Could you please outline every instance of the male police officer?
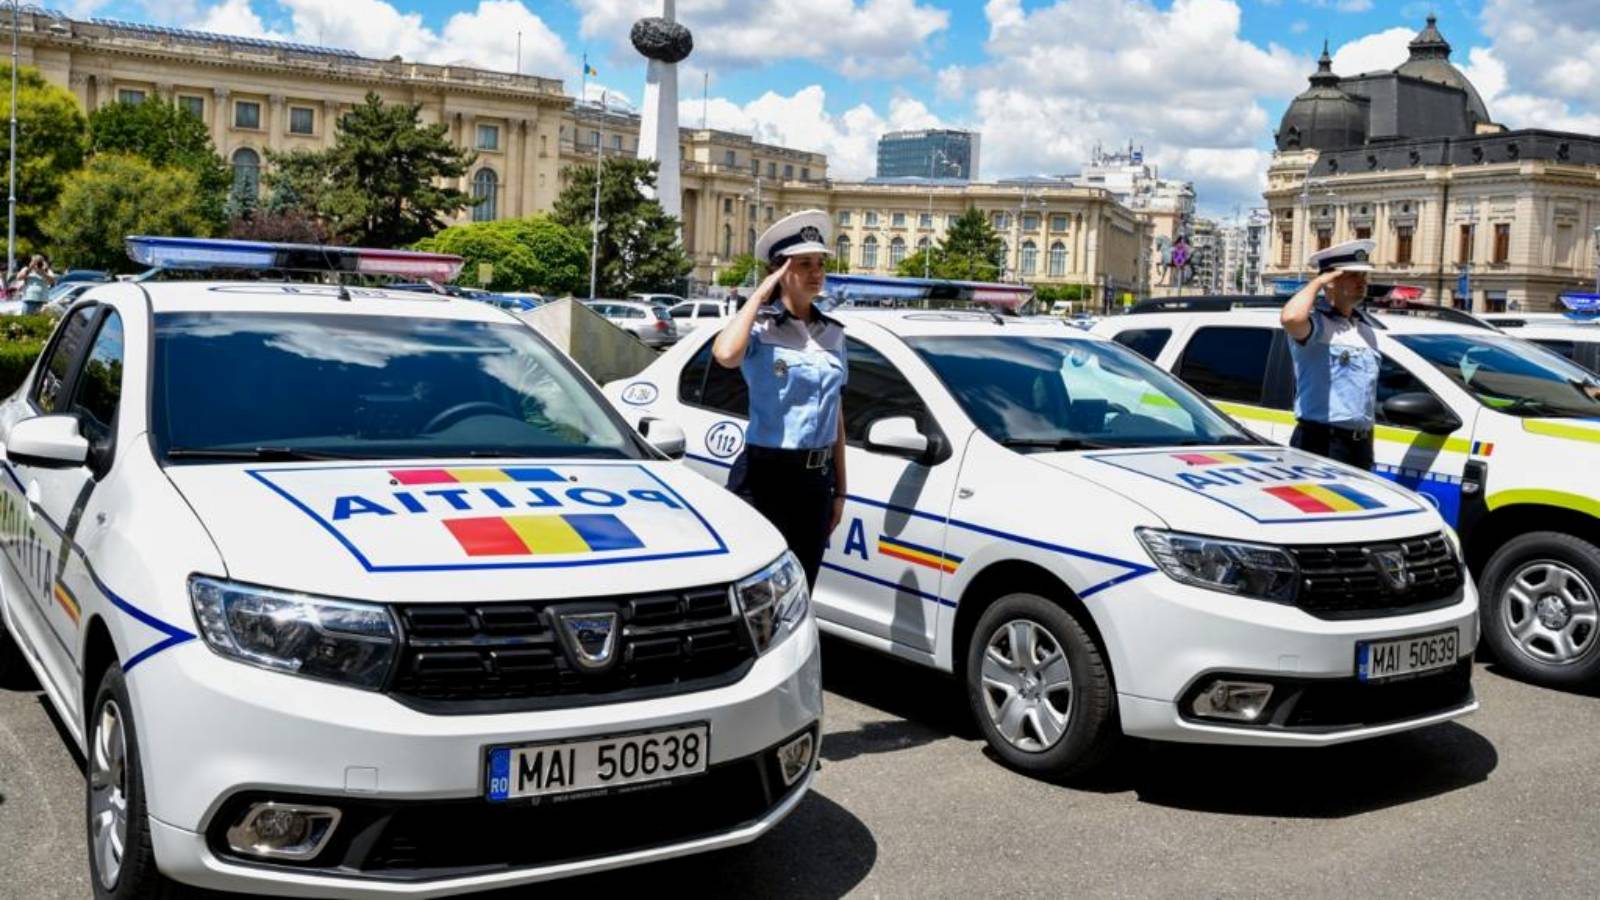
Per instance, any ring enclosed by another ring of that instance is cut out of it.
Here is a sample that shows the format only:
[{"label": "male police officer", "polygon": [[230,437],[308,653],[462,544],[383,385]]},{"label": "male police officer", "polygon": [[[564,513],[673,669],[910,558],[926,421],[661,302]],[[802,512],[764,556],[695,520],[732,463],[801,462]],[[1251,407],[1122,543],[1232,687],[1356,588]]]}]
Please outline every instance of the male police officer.
[{"label": "male police officer", "polygon": [[1373,462],[1373,432],[1378,374],[1381,360],[1371,319],[1359,308],[1366,291],[1366,273],[1374,270],[1368,259],[1376,243],[1370,240],[1355,240],[1330,247],[1312,255],[1310,261],[1320,273],[1292,297],[1281,311],[1281,323],[1289,336],[1296,381],[1295,412],[1297,424],[1290,441],[1292,446],[1358,467],[1370,469]]}]

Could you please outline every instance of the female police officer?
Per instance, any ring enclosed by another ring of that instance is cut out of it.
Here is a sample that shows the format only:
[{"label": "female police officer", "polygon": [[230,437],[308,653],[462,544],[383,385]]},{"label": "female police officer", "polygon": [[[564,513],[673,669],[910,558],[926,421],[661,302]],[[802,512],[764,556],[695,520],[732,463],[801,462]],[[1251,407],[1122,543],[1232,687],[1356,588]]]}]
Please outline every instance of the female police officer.
[{"label": "female police officer", "polygon": [[813,299],[822,292],[829,223],[826,213],[809,209],[787,216],[766,230],[757,243],[755,256],[766,264],[769,273],[713,343],[713,355],[720,365],[740,368],[749,389],[749,420],[745,451],[735,463],[727,486],[750,502],[779,529],[804,568],[809,583],[814,586],[826,540],[841,517],[846,490],[841,394],[847,375],[843,326],[814,306]]}]

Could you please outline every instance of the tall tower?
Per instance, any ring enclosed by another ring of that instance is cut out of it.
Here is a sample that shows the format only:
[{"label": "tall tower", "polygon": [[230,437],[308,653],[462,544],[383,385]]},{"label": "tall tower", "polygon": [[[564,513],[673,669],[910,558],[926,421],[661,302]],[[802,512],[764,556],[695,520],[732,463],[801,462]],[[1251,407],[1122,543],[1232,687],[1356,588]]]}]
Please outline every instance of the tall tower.
[{"label": "tall tower", "polygon": [[659,162],[657,198],[664,211],[681,221],[682,213],[678,119],[678,85],[676,64],[688,57],[694,47],[689,29],[675,22],[675,0],[663,0],[663,16],[640,19],[633,25],[630,36],[634,48],[648,59],[646,88],[644,94],[638,157]]}]

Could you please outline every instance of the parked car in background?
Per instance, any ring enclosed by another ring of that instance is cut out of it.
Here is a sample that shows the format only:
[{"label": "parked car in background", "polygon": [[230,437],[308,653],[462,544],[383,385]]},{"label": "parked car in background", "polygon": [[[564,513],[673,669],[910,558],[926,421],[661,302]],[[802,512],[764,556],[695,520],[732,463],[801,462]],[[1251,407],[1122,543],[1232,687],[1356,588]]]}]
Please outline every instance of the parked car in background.
[{"label": "parked car in background", "polygon": [[57,285],[80,282],[97,283],[104,283],[116,280],[111,274],[100,270],[79,269],[69,271],[57,277]]},{"label": "parked car in background", "polygon": [[633,293],[627,298],[630,300],[669,307],[685,302],[685,298],[680,296],[668,293]]},{"label": "parked car in background", "polygon": [[666,306],[634,300],[595,299],[584,303],[614,325],[633,334],[646,345],[659,349],[676,343],[680,333],[669,314]]},{"label": "parked car in background", "polygon": [[538,304],[530,300],[514,295],[489,292],[480,289],[451,284],[436,285],[424,282],[387,285],[386,289],[393,289],[425,293],[442,293],[456,297],[484,302],[512,312],[525,311],[535,308]]},{"label": "parked car in background", "polygon": [[58,283],[49,293],[42,311],[47,314],[59,316],[80,296],[90,289],[105,282],[81,280],[69,282]]},{"label": "parked car in background", "polygon": [[686,332],[709,322],[721,321],[727,314],[721,301],[703,298],[679,303],[669,308],[668,313],[680,333]]}]

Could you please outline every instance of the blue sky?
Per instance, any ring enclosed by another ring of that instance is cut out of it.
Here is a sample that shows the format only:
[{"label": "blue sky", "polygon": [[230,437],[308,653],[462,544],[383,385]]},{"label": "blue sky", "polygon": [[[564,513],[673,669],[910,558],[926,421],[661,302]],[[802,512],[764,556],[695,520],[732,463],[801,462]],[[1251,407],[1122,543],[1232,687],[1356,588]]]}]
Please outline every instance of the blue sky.
[{"label": "blue sky", "polygon": [[[1302,89],[1326,38],[1341,74],[1395,66],[1430,11],[1454,47],[1453,59],[1477,84],[1495,118],[1510,126],[1600,131],[1600,31],[1593,0],[1089,0],[678,0],[678,15],[696,34],[696,52],[680,69],[684,124],[709,124],[828,154],[836,177],[870,176],[873,143],[883,130],[943,124],[983,131],[983,178],[1075,171],[1096,144],[1140,143],[1166,175],[1196,181],[1203,209],[1222,214],[1258,203],[1274,129],[1286,103]],[[630,22],[660,6],[660,0],[76,0],[71,12],[322,43],[370,54],[514,69],[516,33],[522,31],[524,71],[566,79],[568,92],[578,92],[580,61],[586,53],[602,87],[636,101],[642,92],[643,65],[626,40]],[[700,102],[707,74],[710,102]]]}]

